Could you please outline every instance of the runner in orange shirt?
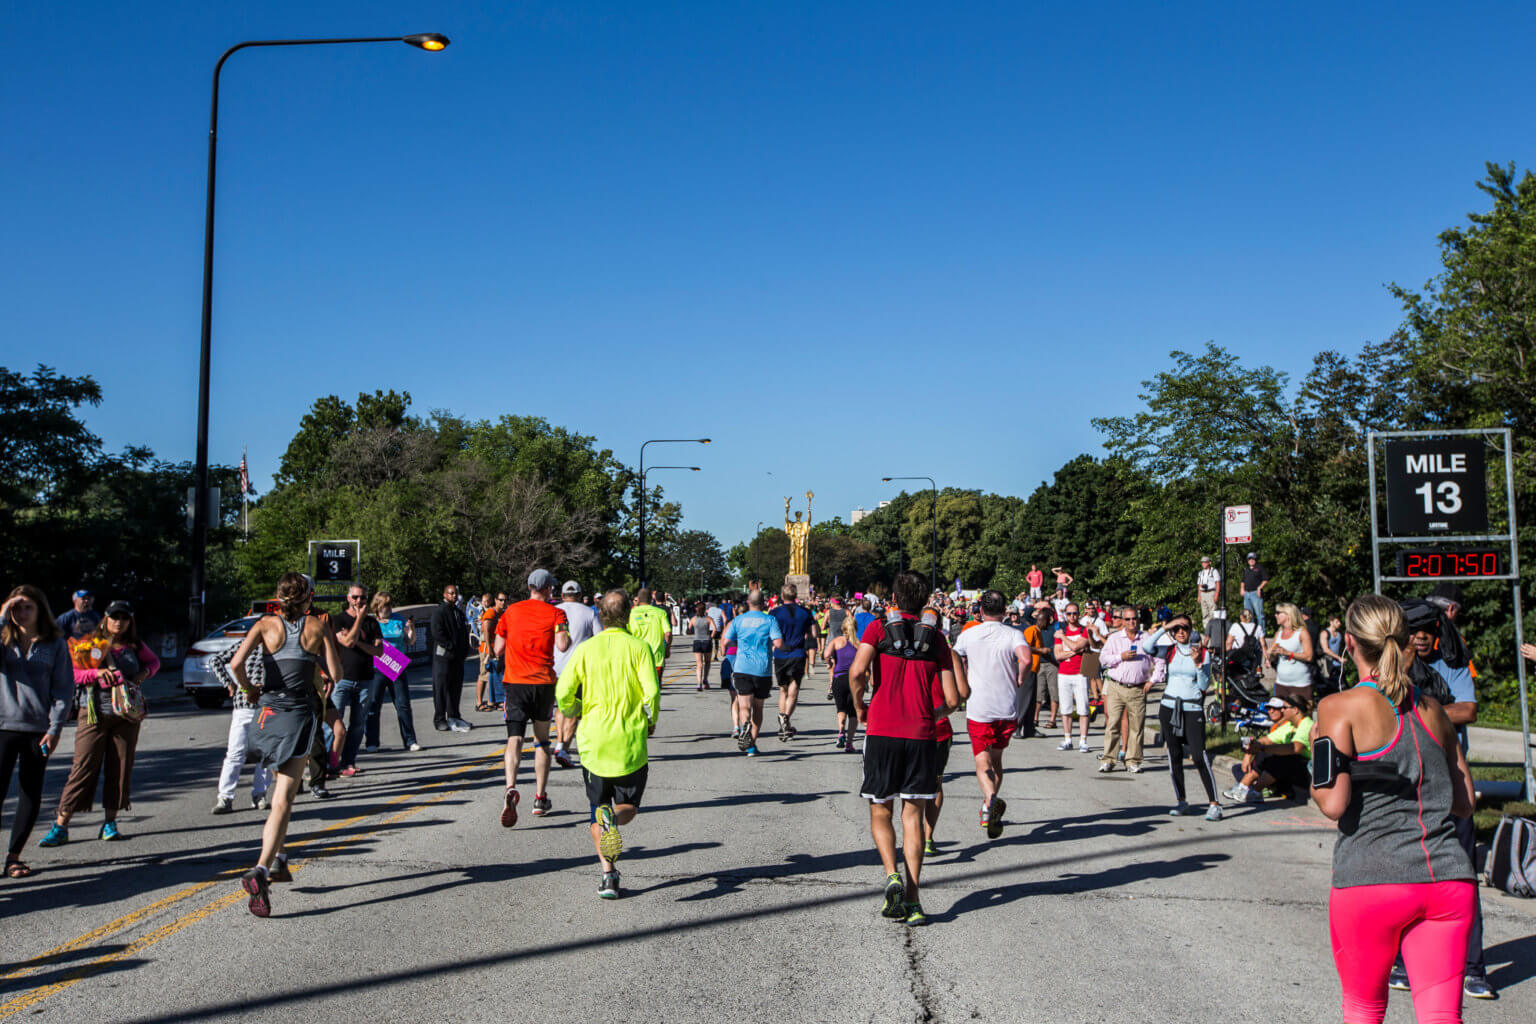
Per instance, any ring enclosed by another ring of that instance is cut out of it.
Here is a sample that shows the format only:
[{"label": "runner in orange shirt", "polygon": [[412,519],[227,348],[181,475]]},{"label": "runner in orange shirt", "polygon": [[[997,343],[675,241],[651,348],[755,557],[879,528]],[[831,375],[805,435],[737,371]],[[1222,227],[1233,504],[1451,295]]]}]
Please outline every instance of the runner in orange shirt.
[{"label": "runner in orange shirt", "polygon": [[534,733],[534,766],[536,787],[533,814],[538,817],[548,813],[552,805],[545,790],[552,756],[548,737],[555,701],[554,651],[565,651],[572,645],[567,617],[554,603],[556,580],[547,570],[537,569],[528,578],[529,599],[510,606],[497,622],[493,651],[496,658],[504,658],[506,749],[504,763],[507,788],[500,822],[507,828],[516,824],[518,796],[516,781],[522,740],[530,723]]}]

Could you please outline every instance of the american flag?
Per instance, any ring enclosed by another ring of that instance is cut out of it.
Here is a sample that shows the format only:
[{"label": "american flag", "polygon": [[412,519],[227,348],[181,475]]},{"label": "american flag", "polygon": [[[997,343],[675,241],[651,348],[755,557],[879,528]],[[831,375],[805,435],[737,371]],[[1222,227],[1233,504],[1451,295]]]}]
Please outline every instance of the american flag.
[{"label": "american flag", "polygon": [[248,493],[251,489],[246,453],[243,447],[241,463],[239,467],[241,491],[244,494]]}]

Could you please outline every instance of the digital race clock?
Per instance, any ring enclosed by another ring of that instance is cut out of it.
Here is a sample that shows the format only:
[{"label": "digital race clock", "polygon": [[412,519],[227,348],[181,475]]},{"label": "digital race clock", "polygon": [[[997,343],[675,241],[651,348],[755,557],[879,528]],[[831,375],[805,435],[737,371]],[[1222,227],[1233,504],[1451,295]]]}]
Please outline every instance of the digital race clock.
[{"label": "digital race clock", "polygon": [[1485,578],[1505,575],[1504,553],[1495,549],[1434,549],[1401,550],[1397,552],[1397,568],[1399,577],[1424,578],[1452,577],[1459,578]]}]

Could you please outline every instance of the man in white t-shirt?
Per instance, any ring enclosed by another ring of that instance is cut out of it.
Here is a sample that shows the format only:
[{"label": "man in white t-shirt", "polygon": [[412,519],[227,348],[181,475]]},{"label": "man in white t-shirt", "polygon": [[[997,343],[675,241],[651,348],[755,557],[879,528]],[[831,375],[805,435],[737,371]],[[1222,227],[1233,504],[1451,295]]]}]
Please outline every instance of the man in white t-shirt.
[{"label": "man in white t-shirt", "polygon": [[1199,604],[1201,621],[1208,620],[1214,615],[1217,598],[1217,593],[1221,578],[1219,571],[1213,567],[1211,557],[1202,555],[1200,569],[1197,574],[1197,595]]},{"label": "man in white t-shirt", "polygon": [[[562,602],[556,606],[566,615],[570,637],[570,646],[563,651],[557,648],[554,653],[554,671],[558,677],[574,652],[581,643],[603,630],[596,609],[582,602],[582,586],[572,579],[562,586]],[[575,733],[578,719],[566,717],[557,706],[554,711],[556,722],[556,739],[553,755],[557,763],[564,767],[576,767],[567,749]]]},{"label": "man in white t-shirt", "polygon": [[963,630],[953,646],[956,662],[956,681],[966,705],[967,724],[983,801],[979,821],[990,839],[1001,836],[1006,802],[998,795],[1003,776],[1002,755],[1017,725],[1017,692],[1032,661],[1032,653],[1022,633],[1003,622],[1007,599],[997,590],[987,590],[980,598],[981,622]]}]

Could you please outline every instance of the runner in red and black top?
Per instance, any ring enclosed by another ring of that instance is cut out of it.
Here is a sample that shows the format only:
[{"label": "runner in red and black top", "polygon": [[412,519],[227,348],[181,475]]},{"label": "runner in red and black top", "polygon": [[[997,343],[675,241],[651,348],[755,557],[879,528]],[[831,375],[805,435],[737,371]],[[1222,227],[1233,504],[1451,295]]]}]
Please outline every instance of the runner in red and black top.
[{"label": "runner in red and black top", "polygon": [[[862,794],[871,804],[871,833],[887,874],[883,916],[913,925],[927,924],[918,896],[923,850],[916,837],[923,836],[927,803],[937,795],[936,781],[940,773],[937,720],[958,708],[959,700],[948,643],[935,624],[920,615],[927,595],[926,580],[909,571],[896,576],[892,597],[898,611],[884,622],[877,620],[866,628],[848,679],[858,719],[866,724]],[[892,805],[897,796],[903,800],[903,858],[908,872],[905,884],[898,869]],[[866,704],[865,693],[873,689],[872,699]]]}]

